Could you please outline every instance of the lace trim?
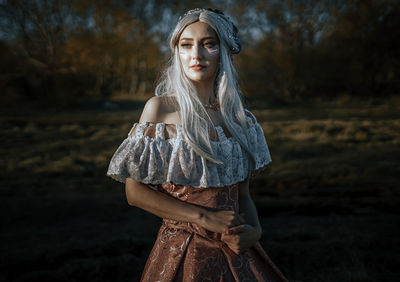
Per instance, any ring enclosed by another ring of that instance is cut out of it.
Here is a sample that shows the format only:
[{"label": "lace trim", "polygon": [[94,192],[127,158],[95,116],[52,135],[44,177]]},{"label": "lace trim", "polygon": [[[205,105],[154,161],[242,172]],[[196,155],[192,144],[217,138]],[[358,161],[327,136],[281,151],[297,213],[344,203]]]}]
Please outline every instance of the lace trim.
[{"label": "lace trim", "polygon": [[[172,139],[181,138],[183,130],[181,125],[177,124],[171,124],[159,122],[160,123],[150,122],[143,122],[139,123],[135,123],[132,127],[127,137],[132,137],[136,136],[143,137],[148,137],[152,138],[156,140],[167,140]],[[211,142],[222,142],[227,140],[233,138],[232,136],[229,137],[226,135],[222,126],[215,126],[217,134],[217,140],[211,140]]]},{"label": "lace trim", "polygon": [[[194,152],[183,137],[181,125],[161,123],[142,122],[134,124],[127,137],[122,143],[114,154],[112,158],[106,175],[125,184],[126,177],[130,177],[145,184],[163,184],[172,182],[176,184],[197,187],[220,187],[234,184],[243,180],[247,177],[248,165],[248,157],[243,152],[239,143],[232,137],[227,137],[221,126],[216,126],[219,141],[210,141],[217,157],[225,164],[219,165],[209,162]],[[264,167],[271,162],[270,153],[261,127],[251,113],[247,110],[247,118],[250,125],[247,130],[247,136],[251,150],[256,159],[256,165],[252,177]]]}]

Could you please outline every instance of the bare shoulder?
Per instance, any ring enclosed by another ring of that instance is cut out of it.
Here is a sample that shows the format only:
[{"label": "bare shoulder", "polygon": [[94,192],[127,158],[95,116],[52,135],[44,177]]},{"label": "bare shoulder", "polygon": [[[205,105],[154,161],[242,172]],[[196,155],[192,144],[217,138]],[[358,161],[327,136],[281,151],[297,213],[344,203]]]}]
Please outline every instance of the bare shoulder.
[{"label": "bare shoulder", "polygon": [[164,122],[166,116],[175,110],[176,107],[173,98],[166,96],[154,96],[149,99],[146,103],[142,112],[139,122],[152,122],[156,123],[160,122]]}]

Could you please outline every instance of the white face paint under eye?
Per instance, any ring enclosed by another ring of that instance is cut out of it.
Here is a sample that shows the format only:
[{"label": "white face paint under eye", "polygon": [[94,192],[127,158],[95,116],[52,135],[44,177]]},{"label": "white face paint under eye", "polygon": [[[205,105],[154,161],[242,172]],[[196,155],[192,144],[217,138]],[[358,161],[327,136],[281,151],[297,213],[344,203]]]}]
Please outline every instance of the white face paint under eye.
[{"label": "white face paint under eye", "polygon": [[208,50],[209,55],[210,54],[214,54],[213,55],[219,52],[219,50],[218,46],[217,46],[213,47],[213,48]]},{"label": "white face paint under eye", "polygon": [[183,60],[185,60],[189,59],[190,53],[191,52],[190,49],[180,49],[179,52],[180,55]]}]

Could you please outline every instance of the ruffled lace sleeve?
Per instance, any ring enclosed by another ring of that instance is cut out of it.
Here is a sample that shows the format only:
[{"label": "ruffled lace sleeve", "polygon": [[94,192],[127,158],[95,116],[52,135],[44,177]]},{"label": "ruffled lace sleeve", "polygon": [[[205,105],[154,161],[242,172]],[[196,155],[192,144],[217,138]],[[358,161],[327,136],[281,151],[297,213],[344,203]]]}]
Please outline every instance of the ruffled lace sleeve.
[{"label": "ruffled lace sleeve", "polygon": [[265,136],[261,125],[257,122],[256,118],[249,110],[245,110],[245,111],[249,125],[248,133],[248,137],[250,148],[256,160],[255,167],[252,174],[252,177],[256,176],[259,173],[266,168],[267,165],[272,161],[271,157]]},{"label": "ruffled lace sleeve", "polygon": [[[184,137],[183,129],[179,125],[160,123],[141,122],[135,123],[127,137],[118,148],[112,157],[106,175],[120,182],[125,183],[128,177],[145,184],[154,185],[172,183],[180,185],[186,185],[198,188],[203,187],[221,187],[231,185],[242,181],[248,177],[249,157],[242,149],[236,139],[225,135],[222,127],[217,126],[218,140],[211,141],[212,149],[222,164],[217,164],[209,161],[195,152]],[[255,173],[264,168],[271,160],[266,141],[261,127],[251,113],[246,111],[249,126],[245,133],[248,139],[251,151],[256,159]]]},{"label": "ruffled lace sleeve", "polygon": [[128,177],[147,184],[158,184],[166,182],[170,157],[173,151],[173,144],[176,131],[173,125],[161,123],[135,123],[129,133],[127,137],[118,148],[111,159],[106,175],[120,182],[125,183]]}]

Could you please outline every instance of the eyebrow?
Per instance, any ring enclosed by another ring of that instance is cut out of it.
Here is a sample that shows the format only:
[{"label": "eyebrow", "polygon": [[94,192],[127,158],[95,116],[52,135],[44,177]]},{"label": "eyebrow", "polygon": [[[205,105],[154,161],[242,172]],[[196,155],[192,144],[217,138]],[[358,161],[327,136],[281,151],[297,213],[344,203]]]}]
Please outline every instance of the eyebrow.
[{"label": "eyebrow", "polygon": [[[213,37],[205,37],[200,39],[202,40],[200,41],[203,41],[209,39],[217,40],[217,38]],[[193,38],[181,38],[180,41],[193,41]]]}]

